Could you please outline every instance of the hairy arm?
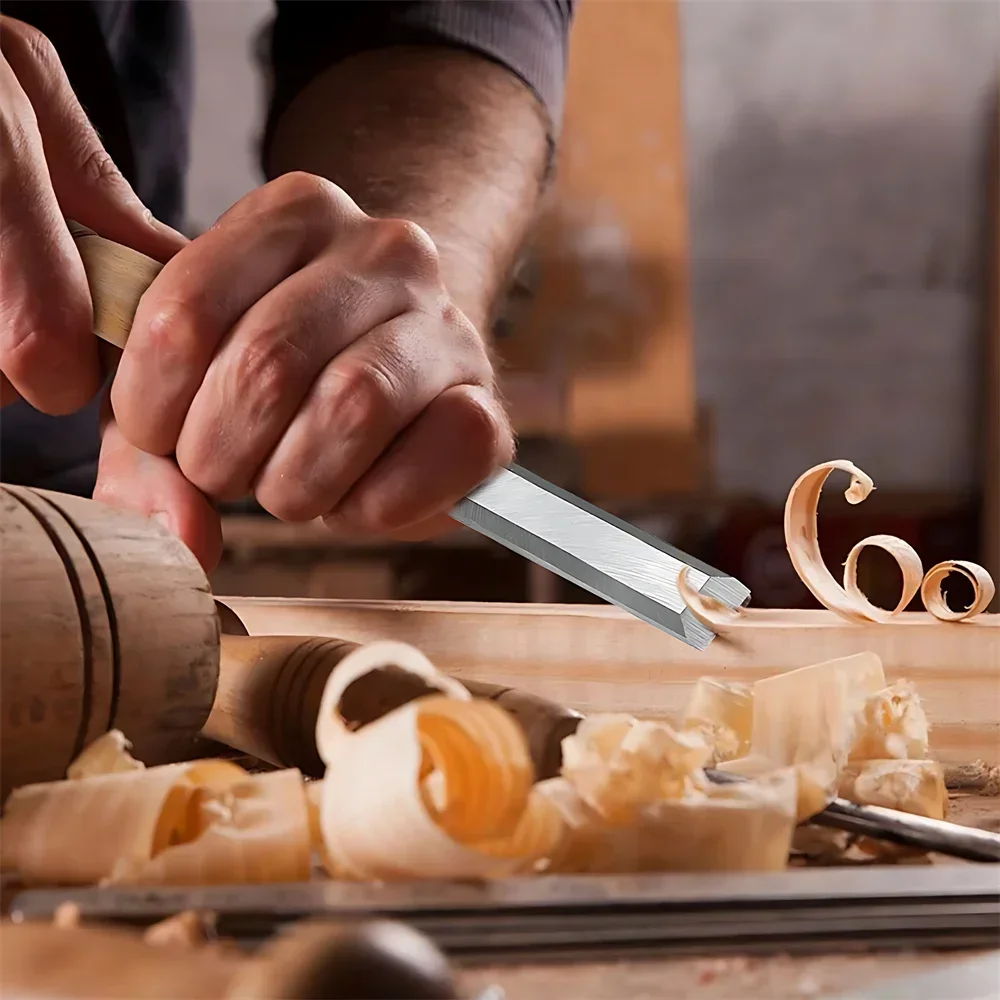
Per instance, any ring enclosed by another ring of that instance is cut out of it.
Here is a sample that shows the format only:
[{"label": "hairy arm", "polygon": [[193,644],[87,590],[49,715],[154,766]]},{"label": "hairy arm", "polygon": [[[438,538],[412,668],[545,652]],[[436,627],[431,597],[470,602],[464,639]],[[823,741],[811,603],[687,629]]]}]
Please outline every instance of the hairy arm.
[{"label": "hairy arm", "polygon": [[451,297],[484,336],[519,248],[532,221],[549,162],[551,142],[546,114],[531,90],[506,68],[485,58],[451,47],[399,45],[362,52],[335,64],[311,81],[291,102],[274,125],[264,161],[269,178],[296,169],[324,176],[339,185],[371,216],[404,218],[417,223],[431,235],[440,253],[442,275]]}]

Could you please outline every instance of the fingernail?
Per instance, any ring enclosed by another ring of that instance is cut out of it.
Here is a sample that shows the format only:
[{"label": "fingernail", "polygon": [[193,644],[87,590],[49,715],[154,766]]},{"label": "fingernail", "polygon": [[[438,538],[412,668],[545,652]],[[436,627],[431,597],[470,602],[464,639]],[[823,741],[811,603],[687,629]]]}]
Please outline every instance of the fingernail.
[{"label": "fingernail", "polygon": [[147,224],[153,229],[162,234],[171,236],[181,240],[187,243],[187,237],[177,230],[156,218],[147,207],[144,211],[144,217]]}]

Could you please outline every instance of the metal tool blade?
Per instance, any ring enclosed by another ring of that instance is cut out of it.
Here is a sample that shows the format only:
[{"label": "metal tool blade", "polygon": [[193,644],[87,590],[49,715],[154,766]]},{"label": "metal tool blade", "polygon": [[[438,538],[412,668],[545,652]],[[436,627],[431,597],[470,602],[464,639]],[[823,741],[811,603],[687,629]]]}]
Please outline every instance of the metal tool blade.
[{"label": "metal tool blade", "polygon": [[706,649],[715,634],[692,615],[678,592],[677,581],[683,567],[689,567],[688,581],[693,588],[733,609],[747,604],[751,593],[743,583],[513,464],[499,471],[461,500],[451,514],[452,518],[698,649]]},{"label": "metal tool blade", "polygon": [[350,921],[383,917],[404,920],[436,942],[456,962],[540,961],[647,954],[778,953],[839,949],[892,950],[917,947],[996,947],[1000,925],[1000,890],[992,871],[975,866],[944,866],[921,869],[885,866],[876,868],[716,874],[647,874],[627,876],[538,876],[481,882],[452,881],[378,884],[326,881],[286,884],[193,887],[119,886],[23,891],[12,900],[9,917],[14,921],[50,919],[62,903],[74,903],[82,919],[145,926],[186,909],[214,913],[217,933],[251,948],[305,917]]},{"label": "metal tool blade", "polygon": [[[1000,863],[1000,834],[989,831],[873,805],[861,805],[836,797],[822,811],[810,817],[809,823],[858,835],[871,837],[980,863]],[[745,783],[746,777],[708,767],[706,774],[712,781],[721,784]]]}]

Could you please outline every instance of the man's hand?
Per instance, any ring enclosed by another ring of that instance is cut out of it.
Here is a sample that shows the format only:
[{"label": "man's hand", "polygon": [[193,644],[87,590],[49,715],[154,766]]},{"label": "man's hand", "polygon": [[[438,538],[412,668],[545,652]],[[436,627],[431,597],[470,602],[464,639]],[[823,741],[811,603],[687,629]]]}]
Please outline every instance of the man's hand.
[{"label": "man's hand", "polygon": [[67,414],[85,405],[99,389],[100,375],[89,291],[83,266],[63,217],[69,217],[114,240],[164,261],[186,243],[182,236],[152,218],[112,162],[73,93],[57,55],[48,40],[36,30],[9,17],[0,17],[0,310],[0,400],[4,405],[21,395],[38,409],[51,414]]},{"label": "man's hand", "polygon": [[512,435],[494,389],[493,371],[481,337],[444,291],[433,242],[416,224],[368,217],[339,187],[314,175],[290,172],[250,194],[169,261],[142,298],[111,393],[115,419],[106,429],[96,497],[160,513],[207,564],[217,556],[205,499],[236,500],[252,491],[264,508],[283,520],[325,519],[334,528],[353,533],[424,535],[442,527],[447,509],[513,454]]}]

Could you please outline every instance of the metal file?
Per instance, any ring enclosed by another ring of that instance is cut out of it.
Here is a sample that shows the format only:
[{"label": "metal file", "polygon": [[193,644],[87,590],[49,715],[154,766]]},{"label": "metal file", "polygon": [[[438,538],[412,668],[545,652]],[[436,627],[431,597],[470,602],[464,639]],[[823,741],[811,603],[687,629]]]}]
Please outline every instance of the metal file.
[{"label": "metal file", "polygon": [[463,524],[698,649],[706,649],[715,634],[691,614],[678,591],[678,577],[685,566],[689,567],[688,581],[693,588],[733,609],[749,602],[750,591],[742,582],[684,553],[661,540],[605,512],[513,464],[499,471],[460,501],[450,516]]}]

